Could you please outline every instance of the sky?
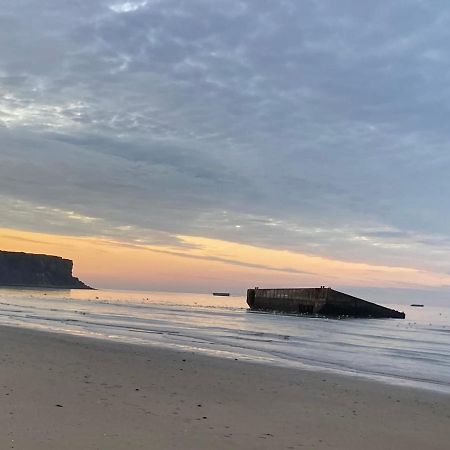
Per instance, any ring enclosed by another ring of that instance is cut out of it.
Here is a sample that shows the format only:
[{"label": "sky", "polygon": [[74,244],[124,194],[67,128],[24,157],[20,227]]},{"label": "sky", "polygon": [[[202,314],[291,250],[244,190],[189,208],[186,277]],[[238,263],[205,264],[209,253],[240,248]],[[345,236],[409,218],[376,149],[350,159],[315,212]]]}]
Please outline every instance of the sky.
[{"label": "sky", "polygon": [[91,284],[102,287],[202,291],[218,288],[239,291],[252,286],[304,286],[327,285],[355,289],[402,289],[406,292],[432,290],[450,298],[450,130],[448,123],[450,104],[450,5],[445,1],[407,0],[370,2],[357,0],[134,0],[4,0],[0,13],[0,249],[58,254],[75,260],[75,272]]}]

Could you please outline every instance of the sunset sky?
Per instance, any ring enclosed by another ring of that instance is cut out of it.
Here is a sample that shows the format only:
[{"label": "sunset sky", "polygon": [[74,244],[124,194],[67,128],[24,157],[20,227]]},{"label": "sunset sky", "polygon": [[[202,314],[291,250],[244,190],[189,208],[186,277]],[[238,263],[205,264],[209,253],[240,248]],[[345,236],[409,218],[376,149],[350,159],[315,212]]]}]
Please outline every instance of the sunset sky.
[{"label": "sunset sky", "polygon": [[450,79],[450,6],[447,1],[259,0],[88,0],[5,0],[0,11],[0,249],[55,254],[75,260],[75,275],[97,287],[210,292],[217,289],[238,292],[253,286],[330,286],[358,291],[399,288],[408,292],[430,290],[450,299]]}]

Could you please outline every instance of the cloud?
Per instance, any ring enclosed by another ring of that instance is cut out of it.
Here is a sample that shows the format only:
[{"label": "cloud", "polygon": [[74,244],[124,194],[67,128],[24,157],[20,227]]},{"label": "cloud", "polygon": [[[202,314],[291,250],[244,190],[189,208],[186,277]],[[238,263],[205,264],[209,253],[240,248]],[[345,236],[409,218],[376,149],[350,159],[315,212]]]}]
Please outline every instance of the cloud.
[{"label": "cloud", "polygon": [[87,3],[50,0],[17,2],[7,0],[0,21],[0,190],[3,200],[1,225],[52,232],[110,236],[181,245],[179,234],[204,236],[273,248],[281,248],[349,260],[450,270],[447,198],[450,190],[448,141],[449,65],[450,10],[447,3],[407,0],[393,4],[385,0],[371,4],[332,0],[263,2],[255,0],[129,1],[98,0]]},{"label": "cloud", "polygon": [[130,2],[118,3],[110,6],[111,10],[117,13],[125,13],[137,11],[139,9],[144,7],[149,3],[146,1],[143,1],[139,2]]}]

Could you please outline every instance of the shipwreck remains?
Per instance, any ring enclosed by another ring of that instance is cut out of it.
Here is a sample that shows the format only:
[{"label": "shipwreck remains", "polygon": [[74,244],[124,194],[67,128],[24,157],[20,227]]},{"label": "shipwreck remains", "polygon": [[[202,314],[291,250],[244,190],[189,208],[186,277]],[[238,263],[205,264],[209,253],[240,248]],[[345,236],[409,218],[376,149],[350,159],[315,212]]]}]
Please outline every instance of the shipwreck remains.
[{"label": "shipwreck remains", "polygon": [[298,314],[329,316],[338,317],[343,316],[365,318],[394,318],[405,319],[404,313],[378,305],[324,286],[319,288],[265,289],[254,288],[247,291],[247,303],[252,310],[275,311]]}]

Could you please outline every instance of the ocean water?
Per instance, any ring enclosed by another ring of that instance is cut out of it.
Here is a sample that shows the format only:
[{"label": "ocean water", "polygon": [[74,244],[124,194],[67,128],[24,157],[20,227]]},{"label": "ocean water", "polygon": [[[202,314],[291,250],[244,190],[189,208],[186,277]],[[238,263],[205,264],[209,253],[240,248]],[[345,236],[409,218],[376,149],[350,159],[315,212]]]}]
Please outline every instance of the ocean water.
[{"label": "ocean water", "polygon": [[244,297],[215,297],[211,295],[152,292],[11,289],[0,289],[0,324],[145,345],[152,345],[202,353],[223,358],[238,358],[260,363],[372,378],[384,382],[450,393],[450,307],[434,307],[416,308],[406,305],[388,305],[406,313],[406,319],[340,319],[314,318],[248,311]]}]

